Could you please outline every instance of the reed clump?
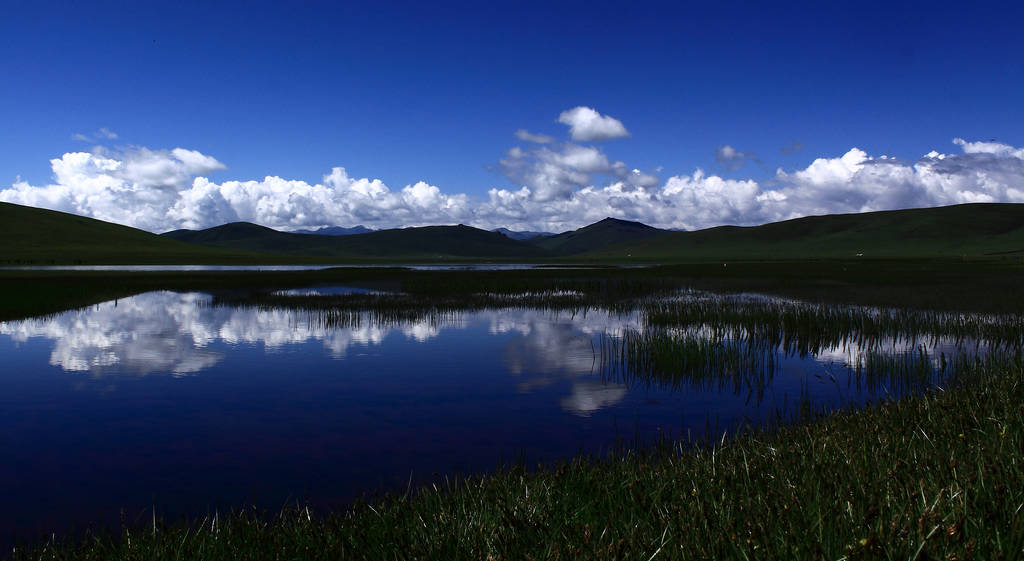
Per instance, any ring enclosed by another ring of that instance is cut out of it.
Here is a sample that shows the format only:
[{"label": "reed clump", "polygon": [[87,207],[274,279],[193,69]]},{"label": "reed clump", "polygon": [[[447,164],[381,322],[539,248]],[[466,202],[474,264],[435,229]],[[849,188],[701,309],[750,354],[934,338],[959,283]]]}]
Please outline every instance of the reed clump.
[{"label": "reed clump", "polygon": [[[618,383],[674,389],[730,391],[737,395],[744,394],[760,403],[774,378],[784,367],[782,361],[796,353],[784,344],[771,339],[732,338],[704,329],[671,330],[662,328],[650,328],[646,330],[627,329],[621,336],[603,336],[599,348],[599,367],[604,379]],[[993,351],[980,349],[980,345],[955,345],[949,355],[922,344],[909,347],[883,347],[867,340],[864,348],[854,352],[847,349],[847,360],[840,364],[823,366],[823,371],[840,389],[844,386],[891,398],[922,391],[953,381],[965,365]],[[826,347],[817,351],[837,348]]]},{"label": "reed clump", "polygon": [[939,339],[945,339],[957,344],[972,341],[982,341],[994,348],[1014,348],[1024,345],[1024,314],[988,314],[938,311],[907,308],[888,308],[812,303],[743,295],[720,295],[698,292],[689,292],[680,298],[648,299],[641,306],[649,325],[678,327],[699,326],[712,330],[719,337],[754,339],[782,347],[789,353],[815,354],[822,349],[854,344],[861,347],[876,346],[887,341],[892,344],[925,342],[933,343]]},{"label": "reed clump", "polygon": [[574,288],[560,287],[541,291],[492,291],[463,294],[386,293],[366,294],[320,294],[290,295],[271,292],[257,292],[240,295],[215,295],[208,304],[213,306],[254,308],[260,310],[289,310],[302,313],[307,323],[327,328],[356,327],[369,323],[373,325],[390,326],[423,321],[438,323],[454,319],[465,313],[486,310],[529,310],[566,311],[583,314],[592,309],[601,309],[623,314],[633,313],[636,308],[636,300],[616,291],[584,292]]},{"label": "reed clump", "polygon": [[976,314],[848,306],[782,300],[755,295],[722,295],[688,291],[669,298],[646,298],[637,304],[646,327],[628,330],[619,336],[604,336],[600,345],[601,372],[616,382],[654,384],[671,388],[724,389],[761,396],[788,357],[842,356],[838,374],[846,374],[846,384],[892,397],[926,389],[942,383],[960,370],[949,362],[967,362],[991,352],[1016,350],[1024,347],[1024,318],[1016,314]]}]

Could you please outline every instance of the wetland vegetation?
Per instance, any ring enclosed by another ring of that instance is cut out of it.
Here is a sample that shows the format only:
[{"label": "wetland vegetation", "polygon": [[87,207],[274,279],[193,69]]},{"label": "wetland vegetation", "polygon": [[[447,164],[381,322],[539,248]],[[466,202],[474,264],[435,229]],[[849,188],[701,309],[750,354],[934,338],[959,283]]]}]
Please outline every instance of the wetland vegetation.
[{"label": "wetland vegetation", "polygon": [[[6,271],[0,283],[22,298],[3,300],[5,318],[35,316],[155,289],[209,292],[206,307],[292,313],[292,321],[315,328],[444,323],[479,310],[535,310],[581,316],[596,312],[640,318],[594,340],[594,362],[608,384],[676,391],[714,390],[761,402],[784,363],[794,357],[836,355],[815,376],[834,386],[838,399],[819,401],[804,393],[772,407],[768,416],[696,434],[654,437],[639,434],[608,449],[537,463],[523,459],[477,475],[443,474],[329,511],[299,504],[278,511],[252,507],[183,520],[125,519],[121,530],[96,529],[13,550],[12,559],[335,558],[820,558],[1013,559],[1024,555],[1024,466],[1024,336],[1019,266],[994,259],[982,262],[839,262],[708,264],[642,269],[479,271],[414,271],[400,268],[278,272],[203,272],[163,273]],[[362,289],[345,294],[321,289],[341,284]]]}]

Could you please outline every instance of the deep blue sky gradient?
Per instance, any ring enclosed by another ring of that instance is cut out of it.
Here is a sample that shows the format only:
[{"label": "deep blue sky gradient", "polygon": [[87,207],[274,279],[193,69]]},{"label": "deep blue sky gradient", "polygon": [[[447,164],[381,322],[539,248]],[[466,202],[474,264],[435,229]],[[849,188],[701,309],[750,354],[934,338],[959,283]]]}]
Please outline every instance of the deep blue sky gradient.
[{"label": "deep blue sky gradient", "polygon": [[[490,167],[517,141],[512,135],[519,127],[567,140],[566,128],[554,121],[562,110],[584,104],[621,120],[633,137],[602,143],[609,156],[646,171],[664,166],[660,176],[691,173],[698,167],[729,177],[768,178],[777,167],[800,169],[816,157],[836,157],[853,147],[912,160],[932,150],[956,152],[952,137],[1024,145],[1024,42],[1020,39],[1024,3],[842,3],[762,5],[741,3],[474,3],[375,3],[371,6],[327,3],[98,3],[6,2],[0,22],[0,143],[0,185],[9,186],[18,175],[36,185],[50,181],[49,158],[92,146],[71,137],[107,127],[120,136],[108,146],[184,147],[212,155],[228,166],[212,179],[255,179],[270,175],[317,182],[333,166],[345,166],[353,177],[379,177],[394,189],[422,179],[450,193],[482,194],[487,188],[513,186]],[[756,154],[761,162],[731,172],[715,161],[715,148],[725,144]],[[789,155],[779,150],[795,141],[805,148]]]}]

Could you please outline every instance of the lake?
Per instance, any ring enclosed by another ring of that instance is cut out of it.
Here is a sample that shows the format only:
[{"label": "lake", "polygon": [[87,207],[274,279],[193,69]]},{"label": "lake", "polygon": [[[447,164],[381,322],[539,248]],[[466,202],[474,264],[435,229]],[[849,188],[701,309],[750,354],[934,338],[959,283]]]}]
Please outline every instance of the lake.
[{"label": "lake", "polygon": [[593,266],[574,264],[497,263],[458,263],[444,264],[396,263],[392,264],[337,264],[305,265],[100,265],[0,266],[0,270],[51,271],[112,271],[135,272],[254,271],[311,271],[336,268],[347,269],[376,269],[399,268],[428,271],[454,271],[458,270],[473,271],[503,271],[536,269],[551,270],[609,269],[607,268],[626,269],[646,268],[651,265],[635,265]]},{"label": "lake", "polygon": [[[505,461],[558,461],[582,452],[601,454],[639,438],[715,434],[742,424],[758,425],[805,402],[830,407],[882,398],[902,390],[854,375],[869,344],[858,336],[812,348],[774,343],[760,354],[769,371],[758,385],[737,370],[699,379],[653,379],[635,371],[637,363],[609,360],[623,340],[649,331],[651,318],[641,310],[502,308],[429,313],[414,319],[381,319],[369,311],[341,323],[326,322],[315,311],[218,303],[204,293],[152,292],[47,317],[0,323],[0,444],[6,455],[0,466],[1,527],[24,538],[81,528],[88,523],[148,520],[152,513],[171,519],[253,504],[273,510],[296,500],[324,508],[342,508],[363,493],[401,489],[447,476],[491,470]],[[871,346],[900,356],[923,351],[927,369],[936,368],[965,344],[948,338],[884,337]],[[715,326],[691,326],[665,332],[701,341],[723,336]],[[368,294],[368,290],[331,287],[277,293],[286,296]],[[725,335],[737,348],[754,344],[749,336]],[[745,294],[738,302],[775,301]],[[760,368],[749,361],[735,368]]]}]

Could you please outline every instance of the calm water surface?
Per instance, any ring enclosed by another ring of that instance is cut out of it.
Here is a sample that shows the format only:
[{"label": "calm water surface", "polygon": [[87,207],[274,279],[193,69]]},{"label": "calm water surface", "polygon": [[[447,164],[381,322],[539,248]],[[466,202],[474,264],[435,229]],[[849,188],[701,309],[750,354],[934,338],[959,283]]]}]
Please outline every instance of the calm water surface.
[{"label": "calm water surface", "polygon": [[[590,267],[573,264],[569,265],[546,264],[542,265],[527,263],[498,263],[410,264],[395,263],[397,264],[334,264],[312,265],[65,265],[43,266],[0,266],[0,270],[41,270],[64,271],[128,271],[143,272],[178,271],[292,271],[319,270],[333,268],[370,268],[406,268],[416,270],[516,270],[539,269],[550,270],[571,269],[603,268],[605,267]],[[645,268],[651,265],[618,265],[613,268]]]},{"label": "calm water surface", "polygon": [[0,323],[0,444],[5,454],[0,466],[0,528],[24,536],[63,531],[97,521],[117,525],[122,508],[129,519],[149,517],[151,507],[167,519],[252,503],[274,510],[289,501],[309,501],[320,507],[341,507],[363,492],[398,488],[439,476],[493,469],[500,461],[563,459],[582,451],[601,452],[635,436],[702,434],[709,424],[720,427],[762,420],[783,403],[793,403],[802,394],[826,401],[872,398],[830,378],[858,349],[841,347],[817,356],[781,357],[780,368],[762,397],[731,389],[668,388],[650,384],[623,385],[602,375],[598,358],[602,338],[645,327],[639,314],[602,311],[486,310],[412,322],[378,324],[367,315],[357,327],[327,328],[306,312],[212,306],[208,295],[194,293],[155,292],[40,319]]}]

